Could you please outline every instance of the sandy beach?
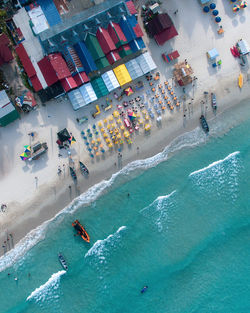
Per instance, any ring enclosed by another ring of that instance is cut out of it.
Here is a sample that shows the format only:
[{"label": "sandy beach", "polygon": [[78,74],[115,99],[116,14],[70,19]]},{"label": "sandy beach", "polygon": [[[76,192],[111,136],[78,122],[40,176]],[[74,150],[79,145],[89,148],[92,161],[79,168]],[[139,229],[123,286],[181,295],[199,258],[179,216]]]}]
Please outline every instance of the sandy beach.
[{"label": "sandy beach", "polygon": [[[183,100],[183,92],[181,87],[173,86],[181,104],[179,109],[175,108],[173,112],[167,110],[162,116],[162,121],[160,126],[152,119],[152,129],[148,135],[141,127],[138,134],[133,134],[133,144],[129,147],[125,143],[122,152],[122,165],[118,158],[118,151],[107,151],[103,157],[91,159],[88,154],[80,131],[85,130],[111,114],[113,110],[101,113],[95,120],[90,115],[94,110],[95,102],[77,111],[73,110],[67,98],[56,99],[38,107],[38,109],[26,115],[22,115],[21,119],[1,129],[0,134],[0,142],[1,146],[0,155],[0,202],[7,205],[5,212],[0,212],[0,243],[4,242],[7,234],[13,234],[15,244],[31,230],[52,217],[70,203],[76,197],[98,182],[108,179],[116,172],[133,160],[146,158],[152,156],[161,151],[176,137],[197,127],[201,113],[205,114],[208,121],[212,119],[219,119],[220,113],[229,109],[234,115],[234,106],[238,106],[240,102],[250,97],[248,74],[248,64],[244,67],[240,66],[239,61],[232,56],[230,49],[240,38],[248,40],[248,30],[250,23],[247,19],[249,12],[249,7],[234,14],[230,2],[217,1],[217,5],[225,32],[222,36],[217,34],[218,25],[213,21],[211,13],[205,14],[197,1],[191,4],[186,1],[178,1],[170,0],[162,3],[162,10],[167,11],[172,18],[178,31],[179,35],[161,47],[145,35],[143,39],[156,64],[161,75],[161,84],[167,79],[173,85],[173,64],[166,64],[161,57],[162,52],[177,49],[180,54],[180,61],[187,59],[194,71],[194,75],[198,78],[193,85],[186,86],[186,100]],[[75,136],[76,142],[71,149],[71,155],[77,167],[79,159],[87,166],[90,172],[89,178],[83,177],[78,169],[78,182],[75,186],[69,173],[67,150],[59,150],[56,143],[57,132],[66,127]],[[48,145],[48,153],[36,161],[28,162],[21,161],[19,157],[24,145],[31,143],[32,138],[28,135],[31,131],[37,134],[33,141],[46,141]],[[206,52],[214,47],[218,50],[222,64],[220,68],[213,68],[207,59]],[[216,93],[218,106],[218,110],[216,116],[212,111],[210,100],[206,103],[201,102],[204,98],[204,91]],[[143,76],[144,90],[126,98],[129,100],[143,93],[146,98],[146,91],[150,89],[147,80]],[[76,123],[76,117],[88,116],[88,123],[80,125]],[[238,76],[241,71],[244,77],[244,85],[241,90],[238,86]],[[58,165],[63,169],[61,175],[57,174]],[[119,102],[112,97],[114,109]],[[143,21],[139,18],[141,26]],[[1,247],[0,252],[5,252]],[[178,14],[174,13],[178,8]]]}]

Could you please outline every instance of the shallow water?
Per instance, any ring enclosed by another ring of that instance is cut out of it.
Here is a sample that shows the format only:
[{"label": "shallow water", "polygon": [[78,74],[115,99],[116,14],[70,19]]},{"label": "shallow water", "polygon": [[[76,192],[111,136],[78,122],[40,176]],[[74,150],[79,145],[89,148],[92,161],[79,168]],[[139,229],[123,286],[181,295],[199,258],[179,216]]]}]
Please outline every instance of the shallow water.
[{"label": "shallow water", "polygon": [[[14,250],[0,260],[0,312],[52,312],[107,313],[120,312],[176,313],[191,312],[201,313],[210,312],[247,312],[250,305],[249,291],[250,281],[250,241],[250,217],[249,198],[250,152],[249,141],[250,115],[245,104],[235,111],[234,117],[228,113],[221,117],[217,117],[211,124],[211,136],[208,140],[199,128],[179,138],[161,153],[148,160],[134,162],[117,174],[108,182],[102,182],[83,195],[70,207],[66,209],[51,222],[41,227]],[[78,237],[74,237],[71,223],[76,217],[84,224],[91,238],[91,243],[87,244]],[[69,265],[68,272],[63,271],[56,256],[59,251],[63,253]],[[143,295],[140,291],[145,284],[149,288]],[[12,264],[7,269],[5,264]]]}]

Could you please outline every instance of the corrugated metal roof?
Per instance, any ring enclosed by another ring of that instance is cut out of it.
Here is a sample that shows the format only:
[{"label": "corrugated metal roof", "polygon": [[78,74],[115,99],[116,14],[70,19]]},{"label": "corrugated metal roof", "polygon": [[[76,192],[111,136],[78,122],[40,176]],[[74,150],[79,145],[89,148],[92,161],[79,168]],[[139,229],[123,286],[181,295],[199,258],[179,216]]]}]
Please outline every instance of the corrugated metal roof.
[{"label": "corrugated metal roof", "polygon": [[75,73],[80,72],[84,71],[84,68],[74,48],[70,46],[66,46],[63,53],[64,55],[65,60],[69,69],[72,75],[73,74],[77,74]]},{"label": "corrugated metal roof", "polygon": [[81,86],[83,84],[90,81],[89,80],[89,79],[85,72],[82,72],[78,73],[75,75],[73,77],[77,85],[77,86]]},{"label": "corrugated metal roof", "polygon": [[50,86],[54,84],[54,83],[58,81],[58,78],[54,69],[50,62],[49,58],[46,55],[43,59],[38,62],[38,65],[41,71],[48,86]]},{"label": "corrugated metal roof", "polygon": [[0,35],[0,66],[4,63],[11,61],[13,58],[12,52],[11,51],[9,47],[9,42],[10,44],[8,37],[4,33]]},{"label": "corrugated metal roof", "polygon": [[97,97],[93,88],[91,84],[92,83],[89,83],[82,85],[79,89],[86,104],[88,104],[95,101],[96,99],[97,101]]},{"label": "corrugated metal roof", "polygon": [[93,88],[96,94],[97,98],[100,98],[108,94],[109,92],[102,78],[100,77],[97,78],[92,81],[91,82]]},{"label": "corrugated metal roof", "polygon": [[125,45],[124,45],[119,48],[118,47],[118,52],[121,58],[122,58],[131,54],[132,54],[132,51],[129,45],[127,44]]},{"label": "corrugated metal roof", "polygon": [[129,42],[137,37],[136,36],[136,35],[132,27],[127,18],[123,15],[120,20],[119,24],[124,34]]},{"label": "corrugated metal roof", "polygon": [[110,92],[119,87],[120,87],[120,85],[113,71],[111,70],[106,72],[101,76],[109,92]]},{"label": "corrugated metal roof", "polygon": [[128,9],[130,13],[130,14],[135,15],[133,14],[137,14],[137,10],[136,9],[133,2],[131,1],[127,1],[125,2]]},{"label": "corrugated metal roof", "polygon": [[74,110],[77,110],[86,105],[86,104],[81,93],[79,89],[76,89],[72,90],[67,94],[70,101]]},{"label": "corrugated metal roof", "polygon": [[93,71],[97,70],[97,68],[91,55],[86,46],[83,42],[78,42],[74,47],[84,67],[84,69],[87,74]]},{"label": "corrugated metal roof", "polygon": [[73,77],[71,76],[66,78],[65,78],[61,80],[60,81],[63,88],[65,92],[67,92],[71,90],[72,89],[77,88],[77,84]]},{"label": "corrugated metal roof", "polygon": [[22,43],[20,43],[15,49],[25,70],[26,74],[27,72],[28,77],[32,77],[32,76],[36,75],[36,72],[34,67]]},{"label": "corrugated metal roof", "polygon": [[143,32],[134,15],[130,16],[127,17],[128,21],[133,29],[134,33],[135,33],[136,37],[141,37],[143,36]]},{"label": "corrugated metal roof", "polygon": [[146,52],[135,58],[136,62],[137,61],[143,72],[145,74],[157,68],[157,67],[150,54],[148,53],[150,52]]},{"label": "corrugated metal roof", "polygon": [[118,81],[121,86],[122,86],[132,81],[131,77],[125,65],[126,64],[122,64],[117,67],[113,69],[114,73],[115,74]]},{"label": "corrugated metal roof", "polygon": [[110,65],[110,64],[105,56],[95,61],[96,65],[99,70]]},{"label": "corrugated metal roof", "polygon": [[127,40],[124,34],[121,29],[120,25],[119,24],[114,22],[110,22],[108,26],[108,31],[112,39],[116,46],[117,47],[121,47],[119,46],[123,45],[127,43]]},{"label": "corrugated metal roof", "polygon": [[139,77],[144,75],[143,71],[142,70],[139,65],[135,59],[133,59],[125,63],[127,69],[132,79],[133,80],[137,79]]},{"label": "corrugated metal roof", "polygon": [[62,79],[71,76],[71,74],[69,70],[65,61],[60,53],[56,53],[48,55],[49,60],[57,75],[58,79]]},{"label": "corrugated metal roof", "polygon": [[10,102],[10,100],[5,90],[1,90],[0,93],[0,108],[2,108],[9,104]]},{"label": "corrugated metal roof", "polygon": [[50,26],[53,26],[57,24],[61,23],[61,19],[60,14],[59,14],[57,9],[53,1],[54,0],[37,0],[37,1],[41,7],[48,22]]},{"label": "corrugated metal roof", "polygon": [[103,28],[99,27],[97,31],[96,36],[101,47],[104,53],[107,54],[111,51],[116,49],[116,47],[109,34],[107,30]]},{"label": "corrugated metal roof", "polygon": [[121,59],[121,58],[117,50],[113,50],[115,51],[112,51],[106,55],[107,59],[111,65],[115,63],[117,61]]},{"label": "corrugated metal roof", "polygon": [[36,92],[37,92],[43,89],[42,85],[41,85],[40,81],[37,76],[38,75],[35,75],[29,78],[33,87]]},{"label": "corrugated metal roof", "polygon": [[94,60],[95,61],[105,56],[104,52],[103,52],[101,47],[95,35],[88,33],[88,34],[85,40],[85,43],[92,56]]},{"label": "corrugated metal roof", "polygon": [[133,52],[139,51],[140,50],[146,47],[142,38],[137,38],[133,40],[129,43],[129,44]]},{"label": "corrugated metal roof", "polygon": [[146,27],[149,33],[153,36],[160,33],[164,30],[172,26],[173,24],[173,23],[170,17],[167,13],[162,13],[164,14],[159,14],[155,16],[155,18],[148,22],[147,26]]},{"label": "corrugated metal roof", "polygon": [[178,33],[174,25],[170,26],[172,27],[167,28],[160,33],[155,35],[154,34],[154,38],[158,45],[163,45],[165,42],[178,35]]}]

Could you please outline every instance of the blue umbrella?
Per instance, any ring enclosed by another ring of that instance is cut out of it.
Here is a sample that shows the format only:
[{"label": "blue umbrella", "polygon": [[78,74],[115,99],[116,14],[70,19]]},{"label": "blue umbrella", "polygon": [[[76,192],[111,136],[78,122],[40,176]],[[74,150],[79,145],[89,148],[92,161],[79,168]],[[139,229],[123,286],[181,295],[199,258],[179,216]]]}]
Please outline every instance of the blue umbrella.
[{"label": "blue umbrella", "polygon": [[87,137],[85,136],[82,137],[84,138],[82,139],[87,140]]},{"label": "blue umbrella", "polygon": [[216,24],[217,23],[221,22],[221,19],[218,15],[215,19]]},{"label": "blue umbrella", "polygon": [[231,0],[232,3],[236,2],[236,0]]},{"label": "blue umbrella", "polygon": [[89,142],[84,143],[88,146],[89,146]]},{"label": "blue umbrella", "polygon": [[205,6],[203,9],[204,12],[207,13],[208,13],[210,9],[209,8],[208,6]]},{"label": "blue umbrella", "polygon": [[219,11],[217,10],[213,10],[212,13],[215,17],[216,16],[219,14]]},{"label": "blue umbrella", "polygon": [[216,4],[215,3],[211,3],[210,5],[210,9],[213,10],[216,8]]},{"label": "blue umbrella", "polygon": [[88,148],[89,153],[91,150],[92,152],[92,148]]},{"label": "blue umbrella", "polygon": [[96,125],[95,124],[91,127],[94,129],[96,129]]}]

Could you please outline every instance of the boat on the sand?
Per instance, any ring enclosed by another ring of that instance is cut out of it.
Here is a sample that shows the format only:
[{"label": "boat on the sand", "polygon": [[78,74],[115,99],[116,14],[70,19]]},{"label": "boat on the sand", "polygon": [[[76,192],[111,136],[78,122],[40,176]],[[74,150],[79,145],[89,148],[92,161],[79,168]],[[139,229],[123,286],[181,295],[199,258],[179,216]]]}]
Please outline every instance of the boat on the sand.
[{"label": "boat on the sand", "polygon": [[217,106],[216,97],[215,93],[211,93],[211,102],[213,110],[216,111],[217,110]]},{"label": "boat on the sand", "polygon": [[201,125],[204,131],[207,133],[209,132],[209,127],[205,118],[204,115],[201,115],[200,119]]},{"label": "boat on the sand", "polygon": [[78,180],[77,179],[76,173],[74,169],[72,167],[68,167],[70,168],[70,173],[74,181]]},{"label": "boat on the sand", "polygon": [[80,171],[81,169],[82,174],[88,175],[89,173],[89,171],[85,165],[80,161],[79,160],[80,167]]},{"label": "boat on the sand", "polygon": [[68,267],[65,259],[61,253],[59,253],[58,256],[59,261],[64,269],[65,270],[67,271],[68,269]]},{"label": "boat on the sand", "polygon": [[238,84],[241,89],[243,86],[243,76],[241,72],[238,78]]},{"label": "boat on the sand", "polygon": [[81,236],[83,240],[84,240],[89,243],[90,242],[90,238],[87,232],[83,226],[82,226],[78,220],[75,220],[72,224],[72,225],[77,232],[77,235]]}]

